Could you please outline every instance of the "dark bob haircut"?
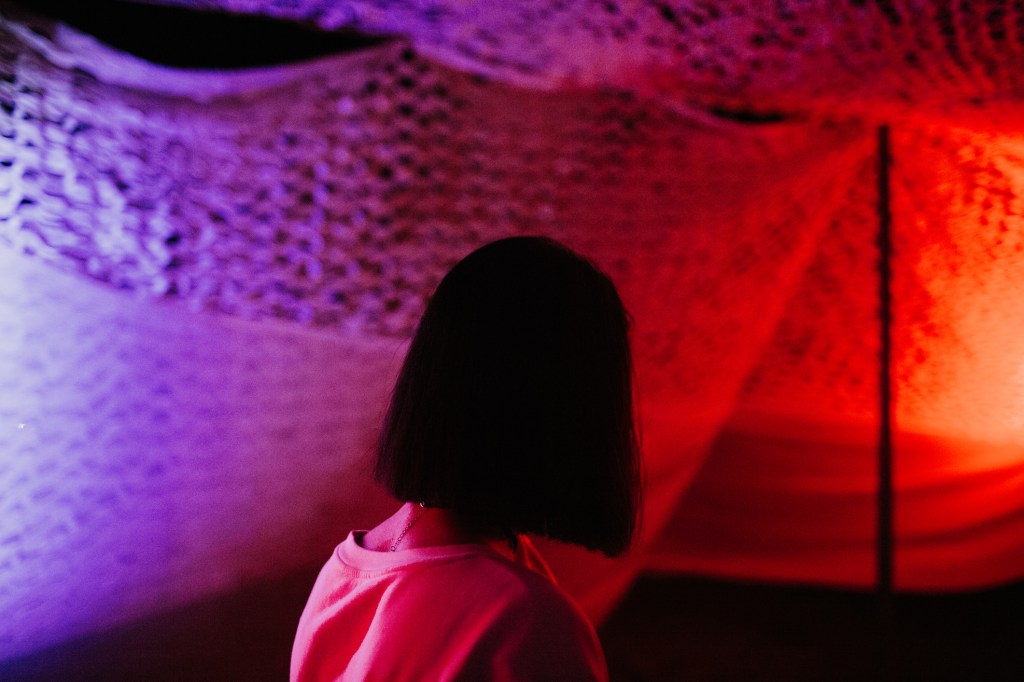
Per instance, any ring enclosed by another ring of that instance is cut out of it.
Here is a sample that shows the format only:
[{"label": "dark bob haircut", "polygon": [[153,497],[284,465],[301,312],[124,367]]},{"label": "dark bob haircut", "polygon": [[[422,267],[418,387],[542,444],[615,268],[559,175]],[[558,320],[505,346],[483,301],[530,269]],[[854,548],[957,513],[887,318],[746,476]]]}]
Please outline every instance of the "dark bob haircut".
[{"label": "dark bob haircut", "polygon": [[588,261],[548,238],[515,236],[488,244],[465,257],[442,279],[424,313],[395,386],[378,445],[376,476],[397,498],[452,510],[467,524],[494,532],[539,534],[617,556],[631,546],[637,527],[641,493],[639,451],[633,416],[633,375],[628,339],[628,316],[612,281]]}]

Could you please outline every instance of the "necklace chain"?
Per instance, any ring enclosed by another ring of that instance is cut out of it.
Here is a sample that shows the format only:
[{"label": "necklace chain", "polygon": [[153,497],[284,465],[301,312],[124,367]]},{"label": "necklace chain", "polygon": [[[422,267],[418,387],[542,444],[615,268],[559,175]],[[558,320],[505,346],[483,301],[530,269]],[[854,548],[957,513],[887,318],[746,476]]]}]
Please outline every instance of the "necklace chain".
[{"label": "necklace chain", "polygon": [[419,505],[421,509],[417,512],[391,544],[389,550],[391,552],[395,552],[402,540],[408,532],[420,519],[424,515],[426,508],[425,502],[420,502]]}]

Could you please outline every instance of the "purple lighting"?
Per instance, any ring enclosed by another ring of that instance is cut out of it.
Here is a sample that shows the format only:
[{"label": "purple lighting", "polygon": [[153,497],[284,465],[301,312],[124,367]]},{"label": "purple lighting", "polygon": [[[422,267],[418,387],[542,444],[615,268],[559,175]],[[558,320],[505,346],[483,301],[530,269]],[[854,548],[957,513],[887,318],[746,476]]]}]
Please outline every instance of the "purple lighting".
[{"label": "purple lighting", "polygon": [[0,248],[0,491],[0,659],[251,581],[320,558],[326,541],[307,524],[312,517],[326,524],[334,513],[373,519],[385,501],[373,491],[363,457],[337,451],[338,443],[362,443],[374,427],[399,343],[369,344],[218,318],[134,300]]}]

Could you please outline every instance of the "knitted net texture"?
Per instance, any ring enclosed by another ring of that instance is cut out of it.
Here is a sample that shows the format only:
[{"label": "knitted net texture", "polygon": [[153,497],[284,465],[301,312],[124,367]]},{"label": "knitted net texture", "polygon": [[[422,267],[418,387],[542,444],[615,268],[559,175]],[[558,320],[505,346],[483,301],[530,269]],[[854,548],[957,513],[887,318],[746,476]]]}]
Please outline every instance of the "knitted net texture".
[{"label": "knitted net texture", "polygon": [[873,117],[925,117],[973,121],[1012,128],[1020,116],[1016,106],[1024,87],[1024,4],[1010,0],[937,1],[933,0],[714,0],[663,1],[659,0],[529,0],[508,3],[401,0],[362,2],[327,0],[157,0],[161,3],[312,22],[326,29],[349,27],[369,32],[409,36],[421,53],[467,70],[534,87],[609,86],[655,96],[671,106],[704,109],[720,107],[763,113],[816,112]]},{"label": "knitted net texture", "polygon": [[[585,254],[613,276],[635,320],[634,339],[649,472],[647,540],[667,526],[662,566],[746,575],[871,584],[874,421],[878,412],[877,123],[891,123],[896,415],[901,430],[959,443],[913,442],[899,453],[900,585],[956,588],[1021,577],[1021,444],[1024,444],[1024,139],[1019,133],[1024,2],[165,2],[401,36],[352,55],[236,72],[190,72],[144,63],[51,22],[0,17],[0,246],[19,260],[65,272],[51,287],[88,283],[73,295],[5,296],[1,300],[28,343],[0,346],[0,416],[29,422],[31,408],[49,432],[0,433],[0,446],[21,467],[0,468],[0,480],[19,490],[63,490],[54,481],[84,480],[111,451],[129,458],[142,441],[146,459],[161,466],[113,479],[119,508],[174,509],[193,544],[180,543],[173,577],[163,562],[108,568],[78,632],[110,623],[106,603],[117,596],[124,617],[196,596],[189,566],[206,565],[211,547],[238,530],[225,518],[255,518],[257,489],[286,499],[308,483],[270,465],[250,466],[258,453],[274,453],[273,462],[311,461],[296,434],[316,415],[318,452],[362,443],[342,472],[352,491],[376,419],[363,393],[384,396],[397,344],[408,339],[433,288],[447,269],[476,246],[512,234],[546,234]],[[40,577],[48,565],[64,571],[53,583],[75,586],[76,560],[56,559],[73,539],[76,552],[100,532],[111,557],[141,539],[115,524],[88,521],[97,501],[66,493],[66,513],[44,510],[55,535],[28,552],[17,540],[0,559],[23,582],[5,589],[15,607],[50,593]],[[273,567],[249,568],[249,557],[287,555],[313,561],[331,519],[355,517],[332,490],[289,515],[272,532],[245,530],[253,542],[219,554],[219,588]],[[563,561],[562,583],[600,617],[624,591],[634,564],[611,566],[591,557]],[[65,636],[64,599],[56,592],[34,625],[29,616],[10,626],[10,641],[28,647]],[[235,337],[196,314],[192,332],[180,344],[147,316],[169,305],[168,318],[189,329],[195,312],[244,328]],[[36,300],[79,316],[62,327],[41,312],[13,319]],[[1,519],[34,508],[22,492],[0,499]],[[233,339],[230,353],[194,352],[187,339]],[[101,301],[114,326],[95,324],[74,308]],[[103,435],[131,413],[133,439]],[[222,407],[240,395],[274,414]],[[71,347],[96,364],[85,381]],[[747,434],[782,431],[783,448]],[[191,396],[194,385],[209,387],[213,408]],[[248,451],[239,433],[258,433],[260,448]],[[123,312],[104,295],[138,298]],[[241,380],[256,364],[272,381]],[[138,366],[168,378],[137,382]],[[287,540],[303,528],[303,555]],[[166,481],[186,477],[193,497]],[[129,344],[123,358],[102,351]]]},{"label": "knitted net texture", "polygon": [[[903,428],[981,440],[1021,440],[1019,412],[1024,396],[1017,364],[1022,349],[1018,334],[1024,319],[1019,288],[1024,266],[1021,217],[1024,174],[1024,148],[1021,137],[940,126],[896,130],[892,139],[896,157],[892,171],[894,223],[893,332],[897,410]],[[751,408],[788,415],[816,413],[815,420],[870,422],[878,409],[878,374],[877,247],[871,233],[878,231],[874,189],[867,183],[850,187],[842,218],[831,225],[818,243],[816,255],[797,286],[777,329],[746,383],[741,402]]]},{"label": "knitted net texture", "polygon": [[[472,77],[434,64],[399,44],[311,66],[278,85],[233,91],[206,101],[107,84],[78,69],[57,67],[59,49],[48,43],[49,58],[21,43],[27,34],[5,29],[2,89],[2,239],[16,250],[140,296],[181,300],[193,307],[254,319],[277,318],[345,333],[408,337],[433,287],[446,270],[468,251],[502,235],[540,232],[564,240],[600,262],[620,282],[638,320],[638,351],[667,371],[651,376],[696,396],[717,382],[701,366],[673,364],[683,339],[703,357],[736,358],[733,342],[748,333],[743,319],[769,324],[785,287],[806,260],[826,216],[840,209],[844,184],[872,150],[857,125],[745,125],[724,121],[712,128],[624,93],[559,94],[528,91]],[[780,284],[772,304],[742,294]],[[832,175],[820,175],[816,165],[829,163]]]},{"label": "knitted net texture", "polygon": [[[684,363],[679,356],[711,358],[743,372],[745,352],[761,353],[742,320],[760,320],[771,330],[775,309],[787,315],[748,383],[744,400],[778,408],[777,397],[830,386],[841,394],[827,408],[846,417],[872,415],[873,316],[874,194],[871,137],[861,123],[828,123],[866,114],[903,116],[895,138],[897,223],[897,333],[903,417],[920,428],[941,423],[935,396],[959,382],[935,345],[973,349],[962,325],[980,325],[971,282],[984,282],[985,295],[1005,302],[1019,252],[1019,139],[1003,127],[1018,114],[1020,6],[1007,3],[772,3],[770,11],[753,3],[445,3],[223,2],[171,3],[384,32],[404,32],[410,41],[251,78],[196,78],[189,89],[173,69],[154,69],[45,22],[5,22],[0,60],[0,214],[3,240],[17,250],[119,288],[251,319],[273,317],[350,333],[408,337],[438,277],[470,249],[504,234],[541,232],[566,240],[603,264],[621,283],[639,321],[637,351],[651,367],[649,387],[696,395],[729,383],[698,376],[717,363]],[[792,123],[743,123],[733,117],[760,110],[788,113]],[[419,54],[423,51],[489,78],[453,70]],[[92,73],[137,73],[116,85]],[[798,111],[817,114],[809,126],[791,118]],[[711,91],[729,117],[703,99]],[[771,282],[772,296],[748,297]],[[559,89],[549,92],[519,88],[524,83]]]}]

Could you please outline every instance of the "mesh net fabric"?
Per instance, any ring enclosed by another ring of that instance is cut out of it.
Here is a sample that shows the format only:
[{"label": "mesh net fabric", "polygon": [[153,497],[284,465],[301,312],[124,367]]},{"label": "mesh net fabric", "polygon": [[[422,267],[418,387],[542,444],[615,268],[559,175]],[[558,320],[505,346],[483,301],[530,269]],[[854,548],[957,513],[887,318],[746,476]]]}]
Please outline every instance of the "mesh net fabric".
[{"label": "mesh net fabric", "polygon": [[988,128],[997,122],[1012,130],[1019,118],[1016,103],[1024,86],[1024,6],[1009,0],[942,2],[931,0],[811,0],[768,2],[753,0],[576,0],[572,1],[528,0],[513,3],[400,0],[355,1],[333,0],[155,0],[159,4],[264,15],[284,20],[310,21],[326,29],[353,27],[367,32],[408,36],[420,52],[459,68],[527,86],[545,88],[609,86],[654,96],[670,107],[696,108],[731,107],[763,113],[806,111],[893,118],[905,116],[977,121]]},{"label": "mesh net fabric", "polygon": [[[386,391],[388,360],[415,325],[426,297],[447,268],[475,247],[507,234],[546,233],[594,259],[614,277],[633,316],[649,484],[645,550],[617,563],[547,546],[560,581],[600,618],[641,567],[865,585],[873,578],[873,441],[877,389],[875,121],[893,121],[897,415],[899,425],[897,582],[904,588],[965,587],[1021,577],[1023,558],[1020,337],[1021,199],[1024,145],[1016,132],[1024,14],[1011,3],[773,3],[770,15],[751,9],[756,3],[443,3],[241,2],[180,3],[403,35],[404,39],[354,55],[237,74],[188,73],[141,63],[65,30],[5,20],[0,31],[0,245],[23,261],[64,270],[54,288],[88,280],[97,293],[43,301],[55,314],[25,317],[16,297],[5,297],[9,316],[38,348],[103,347],[124,333],[136,336],[129,357],[157,347],[171,370],[162,385],[137,382],[133,400],[162,404],[182,431],[211,452],[231,452],[254,437],[281,461],[308,461],[302,416],[272,396],[307,390],[325,403],[303,407],[324,419],[333,396],[339,396],[339,453],[358,450],[342,473],[356,481],[375,414],[352,394]],[[18,421],[46,420],[58,431],[46,443],[21,433],[3,448],[14,461],[61,460],[10,483],[45,489],[57,471],[90,472],[99,453],[79,443],[58,458],[46,449],[125,416],[118,401],[135,360],[89,354],[105,381],[82,382],[71,365],[38,381],[19,371],[27,351],[16,344],[5,349],[13,397],[0,407]],[[148,438],[147,455],[165,474],[121,485],[118,495],[170,510],[196,541],[176,546],[178,574],[211,561],[203,546],[232,534],[217,519],[262,506],[259,481],[285,480],[273,466],[232,487],[210,483],[235,476],[211,463],[196,494],[183,498],[172,474],[194,467],[170,438]],[[191,309],[208,345],[230,336],[216,320],[230,319],[255,339],[288,329],[297,352],[275,350],[259,360],[233,340],[230,362],[214,361],[200,371],[209,390],[261,361],[274,382],[246,384],[245,393],[272,413],[276,427],[255,435],[186,426],[218,420],[217,411],[189,397],[191,347],[148,318],[167,307]],[[288,535],[315,524],[330,545],[337,518],[357,518],[359,502],[318,488],[321,503],[260,521],[276,531],[218,552],[218,571],[253,578],[252,553],[315,561],[327,546],[289,544]],[[151,581],[163,581],[165,603],[194,597],[197,587],[154,562],[107,567],[83,629],[109,617],[101,605],[117,593],[124,618],[152,607]],[[69,531],[65,511],[50,519],[55,541],[29,553],[10,545],[8,567],[73,586],[73,562],[59,575],[38,570],[103,521],[85,514]],[[110,327],[71,320],[110,291],[140,299]],[[56,606],[51,617],[11,626],[11,638],[56,637],[63,627]],[[56,385],[89,409],[55,421],[48,396]],[[288,366],[326,359],[338,372],[301,371],[302,386],[287,382]],[[121,536],[103,530],[108,546],[137,542],[145,528],[126,525]],[[73,487],[63,508],[88,511],[96,501]],[[158,414],[142,411],[138,432],[164,433]],[[30,580],[9,591],[16,599],[42,590]],[[360,352],[324,351],[325,338],[341,347],[358,342]]]},{"label": "mesh net fabric", "polygon": [[[1019,137],[944,126],[894,130],[893,206],[894,214],[894,357],[896,437],[896,582],[905,589],[957,589],[1019,579],[1024,523],[1020,508],[1023,430],[1019,416],[1024,395],[1020,374],[1022,312],[1019,291],[1021,259],[1019,203],[1022,160]],[[874,580],[873,529],[876,477],[874,456],[878,393],[877,280],[875,262],[873,192],[853,187],[847,213],[826,231],[786,310],[740,392],[736,410],[672,518],[650,565],[666,570],[708,571],[743,577],[766,575],[810,582],[827,573],[840,583],[869,587]]]}]

